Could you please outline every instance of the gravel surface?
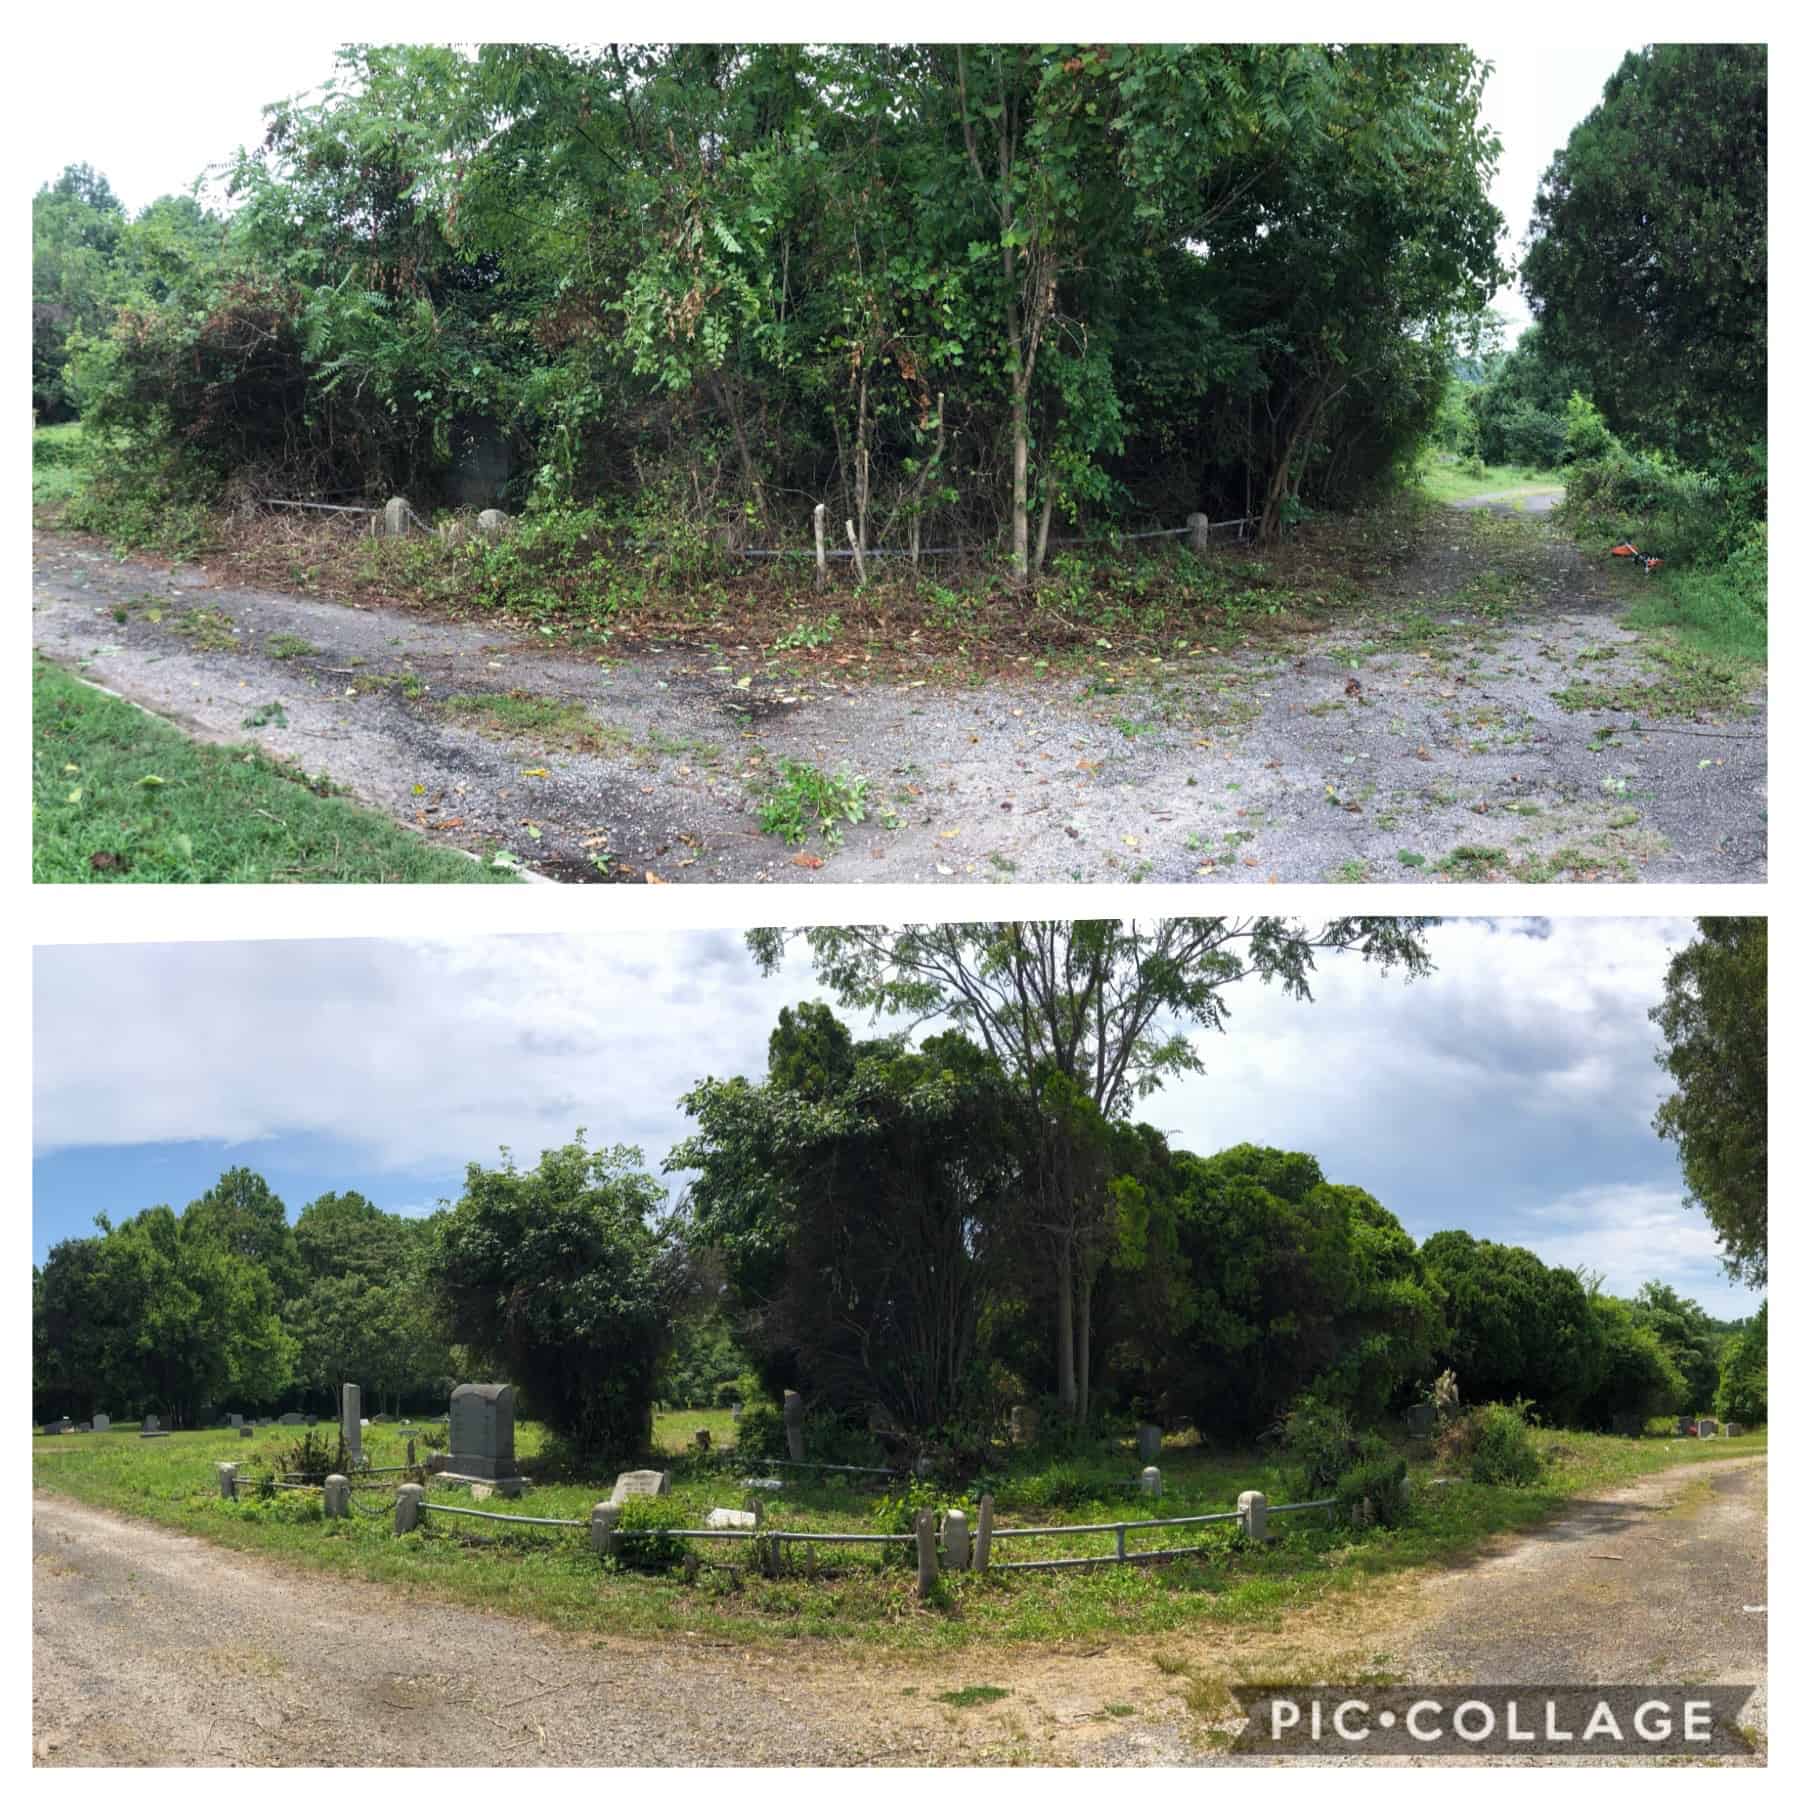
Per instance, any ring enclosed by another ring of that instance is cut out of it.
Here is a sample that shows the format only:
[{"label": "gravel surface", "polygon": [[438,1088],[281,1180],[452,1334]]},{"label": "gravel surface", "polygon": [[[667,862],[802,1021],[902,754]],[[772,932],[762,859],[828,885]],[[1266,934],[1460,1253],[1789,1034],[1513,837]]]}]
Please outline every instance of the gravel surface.
[{"label": "gravel surface", "polygon": [[[1224,1663],[1201,1642],[1124,1640],[1114,1646],[987,1646],[953,1655],[900,1657],[865,1645],[736,1646],[666,1639],[605,1641],[266,1561],[37,1491],[33,1519],[33,1761],[53,1765],[805,1765],[1034,1763],[1151,1766],[1219,1761],[1186,1701],[1188,1680]],[[1561,1519],[1438,1575],[1386,1578],[1368,1591],[1384,1623],[1346,1611],[1253,1639],[1277,1656],[1357,1655],[1397,1680],[1754,1683],[1758,1692],[1744,1719],[1766,1733],[1766,1614],[1744,1609],[1766,1605],[1766,1463],[1761,1457],[1669,1472],[1578,1503]],[[1007,1690],[985,1708],[949,1709],[934,1696],[978,1682]],[[1188,1657],[1178,1675],[1155,1666],[1154,1651]]]},{"label": "gravel surface", "polygon": [[[1537,873],[1561,879],[1757,882],[1766,879],[1766,734],[1760,695],[1746,718],[1648,721],[1563,710],[1550,694],[1597,663],[1613,681],[1639,672],[1640,646],[1618,623],[1619,587],[1568,546],[1545,538],[1534,605],[1496,621],[1466,601],[1488,563],[1466,529],[1447,528],[1395,581],[1389,616],[1370,613],[1277,650],[1202,651],[1127,677],[994,679],[978,687],[844,681],[822,660],[743,672],[703,650],[673,646],[584,661],[500,624],[470,624],[399,606],[354,605],[215,583],[204,569],[120,558],[82,539],[39,532],[34,541],[34,639],[40,652],[215,742],[255,741],[395,816],[481,853],[501,846],[555,879],[884,882],[1441,880],[1437,866],[1458,849],[1536,858]],[[758,829],[757,802],[784,758],[868,777],[869,813],[835,852],[816,837],[798,852]],[[482,734],[441,702],[512,693],[575,703],[586,712],[587,748]],[[1402,642],[1395,623],[1424,609],[1442,633]]]}]

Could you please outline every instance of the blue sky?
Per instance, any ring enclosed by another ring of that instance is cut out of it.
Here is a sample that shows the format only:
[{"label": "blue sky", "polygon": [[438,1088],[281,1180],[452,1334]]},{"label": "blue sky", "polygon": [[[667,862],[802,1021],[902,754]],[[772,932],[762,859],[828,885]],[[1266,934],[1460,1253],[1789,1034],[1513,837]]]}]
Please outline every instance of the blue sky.
[{"label": "blue sky", "polygon": [[[735,932],[46,948],[36,951],[33,1250],[155,1203],[183,1207],[233,1162],[260,1169],[294,1212],[324,1190],[355,1188],[389,1209],[421,1211],[458,1192],[468,1160],[492,1161],[503,1143],[525,1161],[586,1125],[591,1142],[639,1144],[653,1170],[684,1131],[678,1097],[706,1074],[761,1073],[768,1030],[781,1004],[818,994],[802,951],[772,980],[759,976]],[[1670,952],[1692,935],[1688,920],[1451,921],[1431,937],[1437,973],[1413,984],[1379,977],[1352,959],[1326,959],[1307,1006],[1253,983],[1231,990],[1228,1030],[1201,1043],[1208,1068],[1142,1103],[1140,1114],[1201,1154],[1247,1139],[1314,1153],[1329,1179],[1366,1186],[1420,1237],[1447,1226],[1528,1246],[1553,1261],[1602,1272],[1609,1292],[1628,1294],[1653,1275],[1725,1318],[1749,1314],[1761,1298],[1724,1281],[1703,1215],[1682,1206],[1677,1160],[1649,1123],[1666,1081],[1653,1063],[1660,1036],[1648,1019]]]}]

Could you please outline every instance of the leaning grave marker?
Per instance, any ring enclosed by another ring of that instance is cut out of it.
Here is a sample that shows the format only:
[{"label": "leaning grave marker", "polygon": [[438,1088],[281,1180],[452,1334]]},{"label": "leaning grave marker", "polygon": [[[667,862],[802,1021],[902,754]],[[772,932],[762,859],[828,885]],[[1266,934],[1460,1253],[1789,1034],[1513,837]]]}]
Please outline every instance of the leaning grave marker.
[{"label": "leaning grave marker", "polygon": [[615,1504],[634,1498],[651,1498],[666,1495],[669,1490],[668,1471],[636,1470],[622,1473],[617,1477],[611,1498]]}]

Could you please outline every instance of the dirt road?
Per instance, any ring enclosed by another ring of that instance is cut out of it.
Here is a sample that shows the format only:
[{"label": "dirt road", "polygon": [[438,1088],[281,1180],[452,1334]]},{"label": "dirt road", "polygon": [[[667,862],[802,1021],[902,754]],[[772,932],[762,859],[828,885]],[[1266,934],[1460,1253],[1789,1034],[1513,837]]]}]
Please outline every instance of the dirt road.
[{"label": "dirt road", "polygon": [[[1602,571],[1547,533],[1522,570],[1498,571],[1473,511],[1458,512],[1383,597],[1323,632],[1259,649],[1204,645],[1125,675],[1022,674],[958,688],[937,679],[848,680],[822,653],[769,661],[713,645],[577,657],[505,626],[214,583],[202,567],[165,568],[47,532],[34,540],[33,631],[40,652],[210,740],[258,743],[406,822],[477,850],[501,846],[555,879],[834,882],[1636,880],[1731,882],[1766,880],[1766,733],[1762,696],[1742,716],[1638,717],[1630,711],[1571,710],[1553,696],[1585,678],[1654,684],[1658,677]],[[759,829],[757,807],[786,759],[867,778],[867,815],[835,851],[816,837],[798,850]]]},{"label": "dirt road", "polygon": [[[1143,1766],[1216,1760],[1220,1747],[1194,1703],[1195,1678],[1341,1679],[1348,1668],[1397,1680],[1752,1682],[1759,1690],[1745,1721],[1766,1732],[1766,1614],[1766,1523],[1766,1466],[1759,1457],[1670,1473],[1577,1504],[1557,1525],[1498,1545],[1466,1567],[1430,1576],[1397,1577],[1249,1639],[987,1649],[929,1658],[892,1658],[871,1647],[803,1644],[742,1648],[691,1641],[594,1640],[311,1572],[302,1574],[39,1491],[34,1498],[34,1761],[57,1765],[615,1765],[1072,1763]],[[950,1709],[933,1696],[976,1682],[1005,1689],[1004,1698],[981,1709]]]}]

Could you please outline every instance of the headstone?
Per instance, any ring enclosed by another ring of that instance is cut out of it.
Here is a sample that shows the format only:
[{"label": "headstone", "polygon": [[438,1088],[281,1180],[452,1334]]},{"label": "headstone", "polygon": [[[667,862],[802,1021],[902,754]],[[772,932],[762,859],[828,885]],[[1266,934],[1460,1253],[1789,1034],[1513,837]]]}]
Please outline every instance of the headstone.
[{"label": "headstone", "polygon": [[448,1473],[473,1479],[510,1482],[518,1480],[514,1431],[515,1393],[511,1384],[462,1384],[452,1392]]},{"label": "headstone", "polygon": [[730,1406],[730,1415],[734,1423],[741,1421],[743,1408],[741,1403],[735,1402]]},{"label": "headstone", "polygon": [[361,1401],[360,1387],[356,1384],[344,1383],[341,1396],[340,1419],[347,1453],[352,1467],[362,1461],[361,1417],[360,1407]]},{"label": "headstone", "polygon": [[947,1569],[962,1571],[970,1567],[971,1543],[967,1514],[959,1509],[952,1509],[946,1513],[942,1535],[943,1564]]},{"label": "headstone", "polygon": [[92,1429],[97,1432],[108,1432],[112,1429],[109,1415],[102,1413],[96,1413],[93,1418]]},{"label": "headstone", "polygon": [[1735,1438],[1743,1433],[1744,1428],[1740,1423],[1732,1422],[1726,1422],[1722,1427],[1722,1434],[1728,1438]]},{"label": "headstone", "polygon": [[93,1428],[91,1423],[84,1421],[76,1425],[75,1429],[78,1433],[91,1432]]},{"label": "headstone", "polygon": [[511,528],[511,521],[506,513],[499,509],[489,507],[478,514],[475,527],[486,536],[499,536],[507,534]]},{"label": "headstone", "polygon": [[319,1421],[317,1415],[310,1413],[306,1413],[303,1417],[303,1422],[306,1428],[311,1428],[316,1427]]},{"label": "headstone", "polygon": [[499,500],[513,471],[514,454],[510,438],[491,420],[479,418],[457,422],[451,432],[452,462],[444,478],[447,495],[458,506],[492,506]]},{"label": "headstone", "polygon": [[756,1530],[760,1522],[755,1511],[718,1507],[713,1509],[706,1515],[705,1525],[709,1529]]},{"label": "headstone", "polygon": [[241,1439],[250,1439],[254,1437],[254,1428],[247,1424],[238,1427],[238,1434]]},{"label": "headstone", "polygon": [[704,1428],[698,1428],[695,1433],[695,1443],[698,1450],[702,1452],[710,1452],[712,1447],[710,1431]]},{"label": "headstone", "polygon": [[43,1428],[44,1435],[61,1435],[68,1429],[68,1423],[65,1419],[46,1422]]},{"label": "headstone", "polygon": [[232,1412],[227,1415],[227,1425],[233,1428],[242,1427],[245,1422],[242,1413]]},{"label": "headstone", "polygon": [[665,1496],[669,1491],[669,1479],[667,1471],[637,1470],[622,1473],[617,1477],[611,1497],[615,1503],[622,1503],[629,1499]]},{"label": "headstone", "polygon": [[745,1479],[743,1485],[748,1489],[754,1489],[768,1491],[781,1491],[784,1485],[783,1479],[774,1477],[750,1477]]},{"label": "headstone", "polygon": [[1150,1423],[1144,1423],[1139,1426],[1136,1439],[1139,1464],[1149,1464],[1155,1461],[1160,1452],[1163,1434],[1160,1426]]},{"label": "headstone", "polygon": [[378,1425],[383,1425],[389,1422],[386,1413],[379,1412],[373,1416],[372,1423]]},{"label": "headstone", "polygon": [[1415,1438],[1429,1438],[1437,1421],[1437,1408],[1428,1402],[1407,1407],[1405,1415],[1408,1436]]},{"label": "headstone", "polygon": [[377,535],[389,538],[405,537],[408,529],[411,509],[405,497],[394,497],[388,501],[379,517]]},{"label": "headstone", "polygon": [[1013,1443],[1019,1446],[1027,1446],[1035,1442],[1038,1426],[1038,1413],[1036,1408],[1017,1404],[1011,1410],[1009,1424],[1009,1434]]},{"label": "headstone", "polygon": [[302,1426],[304,1422],[303,1415],[297,1412],[288,1412],[280,1416],[279,1424],[284,1427],[295,1427]]},{"label": "headstone", "polygon": [[1244,1534],[1254,1540],[1264,1540],[1269,1536],[1268,1517],[1268,1502],[1265,1494],[1253,1490],[1239,1493],[1237,1506],[1240,1528]]},{"label": "headstone", "polygon": [[783,1414],[789,1460],[802,1463],[805,1459],[803,1422],[804,1416],[804,1404],[800,1395],[792,1390],[785,1390],[783,1397]]},{"label": "headstone", "polygon": [[146,1414],[140,1432],[140,1437],[146,1438],[166,1436],[170,1434],[162,1427],[159,1414]]},{"label": "headstone", "polygon": [[1140,1472],[1138,1479],[1138,1489],[1147,1496],[1161,1498],[1163,1491],[1161,1472],[1156,1466],[1146,1466]]},{"label": "headstone", "polygon": [[1718,1431],[1718,1422],[1713,1419],[1699,1419],[1697,1423],[1697,1436],[1702,1439],[1710,1438],[1716,1435]]}]

